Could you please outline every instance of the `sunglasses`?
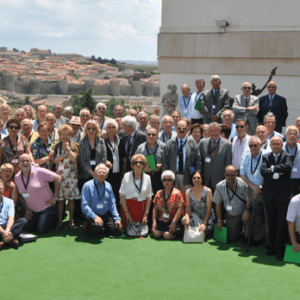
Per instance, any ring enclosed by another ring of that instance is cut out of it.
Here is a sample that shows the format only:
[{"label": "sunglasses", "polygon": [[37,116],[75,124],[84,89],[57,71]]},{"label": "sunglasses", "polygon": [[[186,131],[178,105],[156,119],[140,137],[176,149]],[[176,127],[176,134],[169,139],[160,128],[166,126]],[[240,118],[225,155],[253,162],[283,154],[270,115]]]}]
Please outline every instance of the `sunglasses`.
[{"label": "sunglasses", "polygon": [[181,131],[184,131],[188,128],[186,127],[179,127],[177,128]]},{"label": "sunglasses", "polygon": [[226,177],[231,177],[229,176],[234,177],[237,175],[235,174],[225,174]]},{"label": "sunglasses", "polygon": [[153,136],[153,137],[157,135],[153,133],[147,133],[147,136]]},{"label": "sunglasses", "polygon": [[174,180],[170,178],[163,178],[163,182],[170,182]]},{"label": "sunglasses", "polygon": [[137,116],[137,114],[129,114],[132,116]]},{"label": "sunglasses", "polygon": [[276,88],[276,86],[266,86],[269,88]]},{"label": "sunglasses", "polygon": [[17,126],[10,126],[9,127],[11,130],[16,129],[14,130],[19,130],[19,127]]},{"label": "sunglasses", "polygon": [[256,147],[254,148],[258,147],[258,144],[252,144],[248,146],[251,147],[249,148]]},{"label": "sunglasses", "polygon": [[96,109],[100,110],[105,110],[107,108],[101,107]]},{"label": "sunglasses", "polygon": [[245,128],[245,126],[243,125],[238,125],[237,124],[236,129],[242,128],[241,129]]},{"label": "sunglasses", "polygon": [[87,130],[91,131],[95,131],[97,129],[93,127],[88,127]]},{"label": "sunglasses", "polygon": [[193,180],[201,180],[201,177],[193,177]]},{"label": "sunglasses", "polygon": [[133,165],[137,165],[140,164],[144,165],[144,162],[142,161],[135,161],[134,160]]},{"label": "sunglasses", "polygon": [[251,87],[244,87],[242,88],[246,90],[247,89],[249,89],[250,91]]}]

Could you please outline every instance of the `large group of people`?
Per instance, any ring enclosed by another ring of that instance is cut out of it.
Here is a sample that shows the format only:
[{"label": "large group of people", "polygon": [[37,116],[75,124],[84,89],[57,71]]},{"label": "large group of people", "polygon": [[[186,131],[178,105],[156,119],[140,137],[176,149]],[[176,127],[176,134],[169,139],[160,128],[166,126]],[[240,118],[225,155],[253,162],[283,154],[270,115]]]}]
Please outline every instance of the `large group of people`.
[{"label": "large group of people", "polygon": [[187,83],[182,85],[179,103],[182,113],[176,110],[162,118],[132,109],[126,112],[120,104],[114,108],[114,118],[105,117],[106,103],[98,102],[95,113],[84,107],[76,117],[72,107],[64,107],[60,104],[54,105],[52,114],[43,104],[35,109],[28,105],[16,111],[14,117],[9,118],[10,108],[7,104],[0,105],[0,127],[1,131],[0,150],[0,250],[6,247],[18,248],[20,232],[45,233],[52,229],[59,231],[63,228],[67,203],[69,214],[68,230],[76,230],[80,221],[88,236],[103,235],[119,236],[129,231],[130,224],[139,224],[156,238],[172,239],[181,237],[198,216],[199,231],[209,237],[215,231],[227,226],[227,238],[229,242],[241,239],[254,246],[265,243],[266,255],[276,255],[277,260],[282,260],[286,244],[291,244],[295,253],[300,250],[300,137],[300,117],[282,133],[288,115],[286,99],[276,94],[277,85],[273,80],[267,83],[268,95],[259,98],[251,94],[251,83],[244,82],[241,88],[242,94],[231,98],[228,90],[221,88],[221,78],[215,74],[211,79],[211,88],[205,91],[205,82],[202,78],[195,81],[196,92],[192,93]]}]

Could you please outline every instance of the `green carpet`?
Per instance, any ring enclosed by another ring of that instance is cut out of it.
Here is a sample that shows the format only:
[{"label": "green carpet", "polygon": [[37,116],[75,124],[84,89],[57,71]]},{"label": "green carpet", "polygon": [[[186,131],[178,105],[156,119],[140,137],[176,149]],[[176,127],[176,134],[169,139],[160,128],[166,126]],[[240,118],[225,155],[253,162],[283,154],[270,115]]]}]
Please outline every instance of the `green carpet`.
[{"label": "green carpet", "polygon": [[101,242],[100,238],[86,238],[84,229],[78,228],[74,232],[67,231],[65,222],[63,231],[57,232],[53,231],[46,235],[40,235],[38,241],[21,246],[18,250],[8,249],[0,252],[0,264],[1,300],[8,299],[128,299],[244,299],[299,299],[299,265],[278,262],[274,256],[268,258],[264,254],[264,247],[250,248],[250,252],[246,253],[242,243],[237,243],[226,245],[210,240],[204,244],[184,244],[180,241],[171,241],[155,240],[150,237],[143,239],[124,239],[104,238]]}]

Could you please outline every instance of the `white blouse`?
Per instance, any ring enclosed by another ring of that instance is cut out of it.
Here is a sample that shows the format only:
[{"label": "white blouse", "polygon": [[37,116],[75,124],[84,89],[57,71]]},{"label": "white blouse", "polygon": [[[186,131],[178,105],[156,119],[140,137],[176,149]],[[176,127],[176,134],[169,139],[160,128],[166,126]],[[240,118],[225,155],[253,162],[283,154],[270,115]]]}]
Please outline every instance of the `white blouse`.
[{"label": "white blouse", "polygon": [[[153,194],[150,176],[144,173],[143,174],[143,180],[140,194],[138,189],[139,187],[140,189],[141,181],[139,180],[135,180],[135,185],[134,182],[133,175],[133,171],[125,173],[124,178],[123,178],[119,192],[121,194],[125,195],[125,199],[129,199],[136,198],[140,201],[146,200],[147,198],[151,198]],[[137,186],[138,188],[136,188],[136,184]]]}]

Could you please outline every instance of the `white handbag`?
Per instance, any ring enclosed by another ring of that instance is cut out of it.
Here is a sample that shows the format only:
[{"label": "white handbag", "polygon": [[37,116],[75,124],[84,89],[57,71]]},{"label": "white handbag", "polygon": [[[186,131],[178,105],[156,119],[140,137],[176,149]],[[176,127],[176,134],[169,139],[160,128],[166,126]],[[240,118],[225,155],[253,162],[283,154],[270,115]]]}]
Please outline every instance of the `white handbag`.
[{"label": "white handbag", "polygon": [[193,223],[191,222],[195,223],[193,225],[195,226],[190,226],[187,228],[185,228],[183,240],[184,243],[203,243],[205,239],[205,233],[203,232],[199,232],[199,227],[202,222],[200,218],[195,213],[191,213],[191,219],[193,219],[194,220],[190,222]]}]

